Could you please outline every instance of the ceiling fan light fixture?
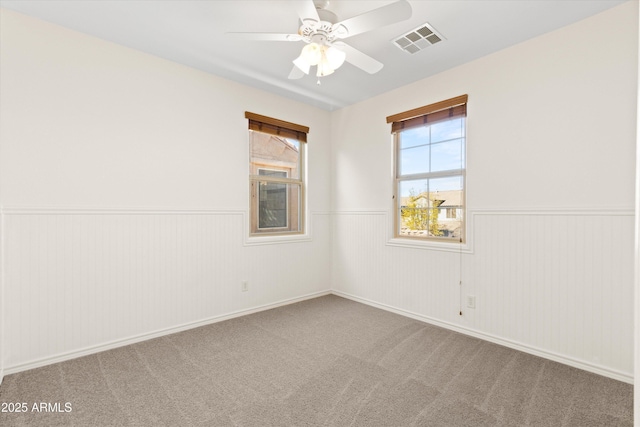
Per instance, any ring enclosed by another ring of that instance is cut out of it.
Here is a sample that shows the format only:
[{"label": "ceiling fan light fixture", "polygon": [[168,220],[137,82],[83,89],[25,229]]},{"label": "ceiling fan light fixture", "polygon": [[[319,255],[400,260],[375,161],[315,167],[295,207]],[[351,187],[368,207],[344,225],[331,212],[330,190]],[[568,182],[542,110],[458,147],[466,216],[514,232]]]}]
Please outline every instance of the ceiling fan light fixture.
[{"label": "ceiling fan light fixture", "polygon": [[309,74],[311,64],[309,62],[302,54],[299,57],[294,60],[293,61],[294,65],[306,74]]},{"label": "ceiling fan light fixture", "polygon": [[326,60],[322,60],[317,66],[317,74],[316,72],[317,77],[322,77],[327,76],[333,73],[335,70]]},{"label": "ceiling fan light fixture", "polygon": [[294,65],[306,74],[309,74],[310,66],[317,66],[317,76],[322,77],[330,75],[343,64],[346,58],[346,53],[341,50],[329,45],[314,43],[308,43],[302,50],[300,56],[293,61]]},{"label": "ceiling fan light fixture", "polygon": [[300,57],[304,58],[310,65],[317,65],[321,61],[323,52],[323,46],[316,43],[310,43],[303,47]]},{"label": "ceiling fan light fixture", "polygon": [[334,70],[339,68],[344,62],[346,58],[346,53],[336,48],[337,47],[330,46],[324,52],[326,60]]}]

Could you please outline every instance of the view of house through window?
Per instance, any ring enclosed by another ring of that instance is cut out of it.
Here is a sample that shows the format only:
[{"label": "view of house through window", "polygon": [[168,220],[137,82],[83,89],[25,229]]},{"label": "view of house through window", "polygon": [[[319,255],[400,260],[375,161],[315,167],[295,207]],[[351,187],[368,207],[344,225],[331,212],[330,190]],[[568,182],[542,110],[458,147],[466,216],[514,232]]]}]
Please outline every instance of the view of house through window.
[{"label": "view of house through window", "polygon": [[[287,185],[285,184],[263,181],[259,183],[258,212],[258,229],[281,228],[286,228],[288,224],[288,212]],[[272,176],[287,177],[288,171],[278,171],[263,169],[258,169],[258,175],[263,176]]]},{"label": "view of house through window", "polygon": [[288,132],[279,127],[256,125],[252,127],[250,118],[250,208],[251,234],[288,233],[300,233],[304,231],[304,210],[303,201],[304,187],[303,172],[305,143],[301,141],[301,137],[295,132]]},{"label": "view of house through window", "polygon": [[[400,237],[434,239],[461,242],[465,239],[464,208],[465,172],[466,168],[465,147],[465,139],[466,95],[461,106],[461,97],[444,101],[445,109],[440,103],[434,104],[433,111],[413,117],[411,111],[407,120],[394,122],[393,128],[395,144],[395,236]],[[433,106],[421,107],[427,109]]]}]

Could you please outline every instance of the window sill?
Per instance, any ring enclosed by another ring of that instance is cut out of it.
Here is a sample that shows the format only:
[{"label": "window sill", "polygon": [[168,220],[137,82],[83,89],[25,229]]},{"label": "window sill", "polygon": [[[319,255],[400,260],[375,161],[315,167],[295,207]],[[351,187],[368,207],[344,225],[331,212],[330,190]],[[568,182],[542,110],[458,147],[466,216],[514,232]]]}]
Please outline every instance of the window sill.
[{"label": "window sill", "polygon": [[307,234],[291,234],[289,235],[262,235],[246,237],[244,242],[244,246],[270,245],[279,244],[293,243],[308,242],[312,241],[311,235]]},{"label": "window sill", "polygon": [[387,240],[386,244],[389,246],[402,247],[416,249],[430,250],[460,253],[473,253],[471,246],[468,241],[464,243],[454,242],[443,242],[432,240],[424,240],[405,238],[395,237]]}]

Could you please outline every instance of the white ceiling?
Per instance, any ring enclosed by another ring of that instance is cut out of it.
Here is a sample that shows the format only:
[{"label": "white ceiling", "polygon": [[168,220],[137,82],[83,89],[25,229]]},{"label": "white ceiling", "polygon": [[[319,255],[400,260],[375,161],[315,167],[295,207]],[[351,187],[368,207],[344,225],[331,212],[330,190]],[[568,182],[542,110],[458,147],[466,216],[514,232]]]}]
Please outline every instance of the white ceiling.
[{"label": "white ceiling", "polygon": [[[324,77],[320,86],[312,73],[299,80],[288,80],[293,61],[299,54],[304,42],[252,41],[232,39],[227,32],[253,32],[298,33],[299,18],[290,0],[241,0],[158,0],[0,0],[0,6],[10,9],[258,88],[329,110],[334,110],[435,74],[469,61],[585,18],[629,0],[409,0],[413,13],[410,19],[345,39],[349,44],[384,64],[384,68],[376,74],[371,75],[347,63],[330,76]],[[392,44],[393,39],[427,22],[446,39],[413,55],[402,51]],[[331,0],[328,8],[342,20],[394,2],[361,0]],[[594,29],[594,31],[608,31],[612,29]]]}]

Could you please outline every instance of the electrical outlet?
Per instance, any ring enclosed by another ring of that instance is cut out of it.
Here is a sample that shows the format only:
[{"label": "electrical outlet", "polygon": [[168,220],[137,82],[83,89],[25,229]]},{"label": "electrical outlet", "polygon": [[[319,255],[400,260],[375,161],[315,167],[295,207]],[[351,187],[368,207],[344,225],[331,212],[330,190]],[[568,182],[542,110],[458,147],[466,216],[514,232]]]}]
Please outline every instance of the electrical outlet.
[{"label": "electrical outlet", "polygon": [[476,297],[472,295],[467,295],[466,300],[467,298],[467,307],[470,308],[475,309],[476,307]]},{"label": "electrical outlet", "polygon": [[248,290],[248,283],[247,281],[243,281],[241,284],[241,291],[243,292],[247,292]]}]

